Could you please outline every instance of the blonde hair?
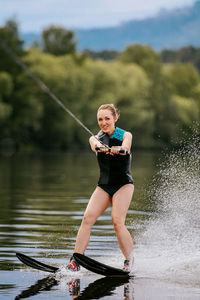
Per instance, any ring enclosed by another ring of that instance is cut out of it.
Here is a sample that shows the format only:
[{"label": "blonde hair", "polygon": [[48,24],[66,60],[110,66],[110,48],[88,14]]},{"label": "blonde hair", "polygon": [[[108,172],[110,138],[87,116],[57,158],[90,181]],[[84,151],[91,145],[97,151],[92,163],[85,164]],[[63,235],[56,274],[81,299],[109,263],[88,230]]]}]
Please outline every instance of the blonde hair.
[{"label": "blonde hair", "polygon": [[114,105],[115,104],[105,104],[101,105],[98,109],[97,113],[101,110],[106,110],[106,109],[110,110],[113,116],[114,117],[115,117],[119,118],[120,114],[118,110]]}]

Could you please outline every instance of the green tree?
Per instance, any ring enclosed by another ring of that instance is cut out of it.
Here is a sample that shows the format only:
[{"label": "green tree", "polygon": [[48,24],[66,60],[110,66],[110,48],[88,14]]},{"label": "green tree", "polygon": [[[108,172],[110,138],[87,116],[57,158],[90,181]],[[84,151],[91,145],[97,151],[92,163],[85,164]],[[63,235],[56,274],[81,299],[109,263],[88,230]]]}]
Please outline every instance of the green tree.
[{"label": "green tree", "polygon": [[195,123],[195,122],[199,121],[199,109],[197,104],[195,100],[191,98],[185,98],[180,96],[174,95],[172,98],[173,109],[174,114],[178,116],[177,121],[178,119],[180,127],[184,128],[188,128],[192,126],[193,122]]},{"label": "green tree", "polygon": [[[196,69],[192,64],[188,63],[187,64],[181,63],[175,63],[173,64],[169,64],[164,66],[163,71],[166,77],[166,81],[169,83],[172,93],[170,102],[171,108],[169,115],[171,119],[171,124],[174,124],[174,128],[170,131],[168,126],[168,131],[171,132],[171,136],[172,136],[175,143],[178,144],[185,135],[185,137],[190,136],[196,126],[199,131],[197,124],[199,122],[200,112],[200,77]],[[175,136],[177,140],[174,140]]]},{"label": "green tree", "polygon": [[119,56],[119,52],[118,52],[114,50],[106,50],[98,51],[94,51],[87,49],[86,48],[83,52],[83,54],[93,59],[103,59],[101,60],[109,61],[115,59]]},{"label": "green tree", "polygon": [[120,59],[125,63],[136,63],[142,67],[146,73],[150,82],[147,98],[148,99],[148,103],[151,109],[150,111],[153,112],[153,118],[151,126],[151,131],[152,137],[157,145],[163,146],[163,144],[170,144],[170,133],[171,121],[169,117],[171,108],[170,101],[172,92],[171,88],[163,71],[163,67],[160,59],[160,55],[154,51],[151,47],[137,44],[128,46],[125,50],[121,55]]},{"label": "green tree", "polygon": [[120,60],[125,63],[135,63],[141,66],[147,73],[147,74],[151,76],[153,71],[154,72],[158,70],[156,69],[160,67],[160,55],[153,50],[150,46],[146,46],[138,44],[132,44],[134,45],[129,45],[121,54],[119,57]]},{"label": "green tree", "polygon": [[194,133],[196,134],[200,134],[199,129],[199,124],[200,108],[195,100],[191,98],[185,98],[177,95],[173,95],[171,99],[171,104],[172,108],[171,112],[171,116],[173,127],[172,129],[171,127],[171,143],[175,145],[180,145],[182,141],[191,137]]},{"label": "green tree", "polygon": [[21,71],[20,67],[16,64],[11,57],[1,46],[2,46],[2,42],[6,43],[9,48],[17,55],[20,57],[24,54],[23,47],[23,42],[19,37],[18,29],[18,25],[16,21],[14,20],[8,20],[3,27],[0,27],[0,58],[1,56],[0,63],[0,71],[4,71],[9,73],[13,76],[16,77],[19,72]]},{"label": "green tree", "polygon": [[[0,83],[0,122],[1,142],[1,146],[5,144],[12,144],[11,146],[14,150],[15,146],[15,136],[12,134],[14,126],[13,122],[14,104],[17,100],[16,96],[16,92],[19,88],[17,81],[17,77],[22,73],[22,69],[16,63],[11,56],[5,49],[9,49],[13,52],[20,58],[24,54],[23,47],[23,41],[19,38],[18,27],[18,23],[14,20],[8,20],[3,27],[0,28]],[[6,141],[6,143],[3,142]]]},{"label": "green tree", "polygon": [[[90,107],[91,111],[90,115],[93,117],[93,122],[91,126],[94,130],[94,132],[98,131],[98,127],[96,124],[96,109],[103,103],[115,103],[121,112],[120,118],[117,125],[123,127],[133,132],[138,146],[144,145],[148,135],[152,128],[153,112],[148,102],[147,97],[149,92],[150,82],[146,73],[141,67],[135,64],[124,64],[118,60],[110,62],[105,62],[100,60],[94,61],[89,60],[85,65],[85,66],[93,78],[93,90]],[[149,129],[144,131],[144,128],[148,128]]]},{"label": "green tree", "polygon": [[12,93],[13,85],[11,76],[8,73],[4,72],[0,72],[0,115],[1,133],[1,138],[4,130],[5,128],[1,126],[3,125],[6,120],[7,122],[12,112],[12,108],[10,104],[6,103],[6,98]]},{"label": "green tree", "polygon": [[173,64],[170,64],[165,66],[164,70],[168,80],[170,84],[174,94],[184,97],[193,97],[195,87],[199,84],[200,80],[200,77],[196,69],[193,65],[189,63],[185,64],[181,63],[177,63]]},{"label": "green tree", "polygon": [[137,145],[137,147],[154,147],[155,145],[152,135],[153,129],[154,112],[148,99],[149,94],[151,86],[151,82],[148,77],[145,71],[139,65],[135,64],[125,64],[119,63],[113,67],[115,73],[119,74],[118,83],[117,99],[116,104],[120,110],[121,114],[119,121],[120,126],[132,132],[134,137],[134,145]]},{"label": "green tree", "polygon": [[49,53],[56,55],[73,54],[75,53],[76,49],[76,42],[74,39],[74,35],[73,31],[67,30],[61,27],[51,26],[50,27],[44,30],[43,29],[42,36],[43,48],[44,52]]},{"label": "green tree", "polygon": [[[67,149],[88,144],[88,136],[85,138],[84,132],[74,120],[46,94],[45,94],[35,82],[24,73],[19,79],[19,81],[23,87],[18,95],[20,103],[18,102],[19,107],[16,117],[16,121],[19,127],[18,132],[22,130],[23,120],[27,121],[26,126],[23,127],[23,130],[27,129],[27,133],[35,144],[46,150]],[[86,109],[91,89],[91,75],[80,66],[76,64],[76,60],[71,55],[55,56],[50,54],[46,54],[37,49],[30,49],[24,59],[31,69],[72,112],[82,120],[87,113]]]},{"label": "green tree", "polygon": [[177,50],[169,50],[163,49],[165,50],[161,51],[161,58],[162,62],[167,63],[173,63],[177,62],[188,63],[192,63],[200,72],[200,48],[196,48],[192,46],[187,46],[189,47],[184,47]]},{"label": "green tree", "polygon": [[10,119],[12,112],[12,106],[6,102],[7,97],[11,95],[13,87],[12,77],[8,73],[4,72],[0,72],[0,134],[0,152],[8,154],[8,150],[9,152],[13,146],[13,142],[10,138]]}]

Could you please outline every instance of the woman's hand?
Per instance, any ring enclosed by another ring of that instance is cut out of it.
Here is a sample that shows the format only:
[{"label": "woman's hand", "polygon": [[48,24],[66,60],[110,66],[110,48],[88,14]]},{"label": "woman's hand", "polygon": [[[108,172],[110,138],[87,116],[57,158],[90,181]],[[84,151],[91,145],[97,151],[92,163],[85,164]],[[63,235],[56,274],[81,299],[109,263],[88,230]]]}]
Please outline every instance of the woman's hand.
[{"label": "woman's hand", "polygon": [[128,151],[119,146],[114,146],[110,148],[103,146],[96,146],[95,149],[96,152],[101,152],[112,155],[117,155],[115,154],[123,155],[127,155],[128,153]]},{"label": "woman's hand", "polygon": [[120,146],[112,146],[110,152],[111,155],[119,154],[120,155],[127,155],[128,153],[128,151],[122,147]]},{"label": "woman's hand", "polygon": [[104,146],[97,146],[96,144],[95,151],[98,152],[102,152],[108,154],[109,152],[109,148]]},{"label": "woman's hand", "polygon": [[95,148],[101,148],[102,146],[103,145],[99,142],[98,141],[96,137],[92,136],[93,137],[90,137],[89,141],[92,151],[97,152],[99,151]]}]

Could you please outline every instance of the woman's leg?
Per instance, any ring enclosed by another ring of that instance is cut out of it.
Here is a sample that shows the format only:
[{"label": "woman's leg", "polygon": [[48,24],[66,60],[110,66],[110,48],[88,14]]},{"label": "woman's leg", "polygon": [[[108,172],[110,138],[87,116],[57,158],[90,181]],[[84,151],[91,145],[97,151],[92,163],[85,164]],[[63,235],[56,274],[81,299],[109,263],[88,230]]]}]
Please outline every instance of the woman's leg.
[{"label": "woman's leg", "polygon": [[91,197],[87,207],[77,236],[75,248],[74,252],[77,252],[83,254],[87,247],[89,242],[90,236],[90,231],[92,226],[96,221],[99,216],[104,212],[109,205],[111,205],[111,196],[99,187],[97,187],[93,193]]},{"label": "woman's leg", "polygon": [[132,197],[134,189],[134,186],[131,184],[127,184],[123,186],[113,195],[112,200],[112,219],[114,227],[118,240],[119,245],[124,255],[127,260],[130,260],[132,251],[133,251],[133,242],[130,234],[125,226],[125,222],[126,216]]}]

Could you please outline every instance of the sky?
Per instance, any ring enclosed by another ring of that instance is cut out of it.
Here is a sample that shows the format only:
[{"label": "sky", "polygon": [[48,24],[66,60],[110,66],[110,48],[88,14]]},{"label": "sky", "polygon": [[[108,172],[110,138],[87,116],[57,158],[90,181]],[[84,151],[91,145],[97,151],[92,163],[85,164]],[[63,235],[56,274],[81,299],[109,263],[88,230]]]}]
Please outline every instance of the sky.
[{"label": "sky", "polygon": [[115,26],[123,22],[135,19],[140,19],[157,14],[162,9],[166,9],[179,8],[188,5],[192,5],[196,0],[0,0],[0,26],[3,26],[8,19],[15,18],[19,25],[19,30],[22,32],[39,32],[51,25],[61,26],[70,29],[96,28],[99,27]]}]

